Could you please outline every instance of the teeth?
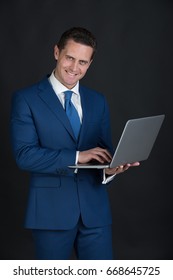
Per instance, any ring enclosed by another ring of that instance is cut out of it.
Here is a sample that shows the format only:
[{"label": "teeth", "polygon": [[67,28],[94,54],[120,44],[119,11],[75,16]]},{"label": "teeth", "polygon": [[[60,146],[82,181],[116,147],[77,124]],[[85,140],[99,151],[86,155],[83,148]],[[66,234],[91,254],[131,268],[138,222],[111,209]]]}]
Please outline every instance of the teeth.
[{"label": "teeth", "polygon": [[71,76],[75,76],[76,74],[68,72],[66,73]]}]

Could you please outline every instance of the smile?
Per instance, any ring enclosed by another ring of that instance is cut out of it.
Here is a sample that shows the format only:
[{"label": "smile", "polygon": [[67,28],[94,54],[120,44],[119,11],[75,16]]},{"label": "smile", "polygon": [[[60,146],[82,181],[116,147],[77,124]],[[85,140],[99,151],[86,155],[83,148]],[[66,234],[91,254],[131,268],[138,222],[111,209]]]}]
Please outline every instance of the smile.
[{"label": "smile", "polygon": [[77,75],[77,74],[69,72],[66,70],[66,72],[69,76],[74,77]]}]

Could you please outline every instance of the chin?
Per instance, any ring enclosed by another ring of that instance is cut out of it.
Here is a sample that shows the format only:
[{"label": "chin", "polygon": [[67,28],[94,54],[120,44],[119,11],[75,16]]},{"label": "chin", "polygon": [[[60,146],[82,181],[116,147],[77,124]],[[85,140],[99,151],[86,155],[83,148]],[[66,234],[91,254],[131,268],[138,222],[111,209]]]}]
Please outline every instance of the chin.
[{"label": "chin", "polygon": [[74,80],[76,81],[69,81],[64,83],[66,86],[71,87],[71,88],[75,86],[78,81],[79,80]]}]

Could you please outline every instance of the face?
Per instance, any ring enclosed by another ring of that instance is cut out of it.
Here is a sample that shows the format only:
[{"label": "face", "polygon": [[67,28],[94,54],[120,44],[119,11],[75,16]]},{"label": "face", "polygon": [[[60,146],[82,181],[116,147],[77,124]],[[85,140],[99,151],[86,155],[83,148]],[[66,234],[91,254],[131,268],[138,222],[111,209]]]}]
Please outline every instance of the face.
[{"label": "face", "polygon": [[54,54],[56,61],[57,59],[57,64],[55,70],[55,77],[65,86],[70,89],[74,87],[79,80],[83,78],[92,61],[91,59],[93,52],[93,51],[92,47],[84,45],[80,43],[76,43],[76,42],[72,40],[68,40],[64,48],[60,52],[57,46],[55,46],[54,50]]}]

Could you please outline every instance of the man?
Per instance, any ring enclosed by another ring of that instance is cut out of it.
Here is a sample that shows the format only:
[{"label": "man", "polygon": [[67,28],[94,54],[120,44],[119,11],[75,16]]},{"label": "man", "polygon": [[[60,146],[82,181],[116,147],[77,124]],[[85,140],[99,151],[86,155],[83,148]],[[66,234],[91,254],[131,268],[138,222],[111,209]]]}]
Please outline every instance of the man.
[{"label": "man", "polygon": [[[67,167],[76,163],[87,163],[93,160],[103,163],[111,160],[113,150],[111,140],[109,112],[105,97],[97,92],[80,85],[79,80],[83,78],[92,62],[96,49],[96,39],[89,31],[83,28],[72,28],[62,34],[58,44],[54,47],[54,56],[57,61],[54,71],[40,82],[32,86],[17,92],[13,97],[11,119],[11,126],[12,144],[15,158],[19,167],[30,172],[31,176],[25,226],[32,229],[37,259],[69,259],[74,247],[78,259],[112,259],[111,212],[105,183],[111,181],[116,174],[124,172],[131,166],[139,165],[139,163],[129,164],[112,169],[98,170],[74,170]],[[68,116],[68,110],[72,110],[75,115],[75,124],[79,124],[77,129],[71,122],[73,118]],[[67,98],[69,91],[71,96]]]}]

